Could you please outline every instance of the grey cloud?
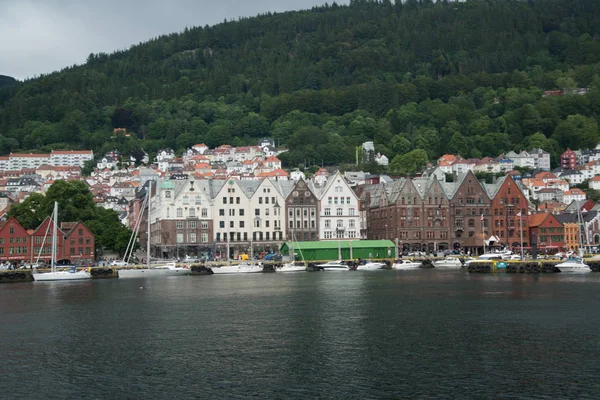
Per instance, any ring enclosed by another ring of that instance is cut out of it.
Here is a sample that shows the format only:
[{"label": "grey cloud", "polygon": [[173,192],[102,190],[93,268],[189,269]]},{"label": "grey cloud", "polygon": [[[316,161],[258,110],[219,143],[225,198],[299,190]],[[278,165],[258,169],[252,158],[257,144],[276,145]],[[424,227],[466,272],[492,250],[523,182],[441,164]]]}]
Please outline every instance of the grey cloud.
[{"label": "grey cloud", "polygon": [[[210,25],[234,18],[272,11],[280,12],[290,10],[306,9],[318,4],[324,4],[327,0],[255,0],[251,1],[229,0],[167,0],[163,1],[151,0],[98,0],[0,0],[0,74],[22,79],[58,70],[70,65],[83,63],[90,53],[107,52],[129,48],[130,46],[164,34],[182,31],[185,27]],[[348,0],[341,0],[337,4],[347,4]]]}]

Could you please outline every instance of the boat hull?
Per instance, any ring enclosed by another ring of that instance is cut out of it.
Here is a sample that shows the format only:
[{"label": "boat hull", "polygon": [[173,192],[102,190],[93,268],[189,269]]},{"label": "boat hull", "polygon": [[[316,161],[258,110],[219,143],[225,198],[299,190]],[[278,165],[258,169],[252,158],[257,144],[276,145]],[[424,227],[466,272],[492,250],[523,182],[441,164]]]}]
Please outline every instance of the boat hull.
[{"label": "boat hull", "polygon": [[281,267],[276,269],[277,272],[301,272],[306,271],[306,266],[302,265],[284,265]]},{"label": "boat hull", "polygon": [[368,263],[370,264],[358,265],[356,269],[359,271],[371,271],[383,269],[382,268],[386,265],[382,263]]},{"label": "boat hull", "polygon": [[433,264],[435,268],[446,269],[458,269],[462,268],[462,265],[460,264],[442,263],[437,264],[434,262]]},{"label": "boat hull", "polygon": [[392,269],[401,270],[408,270],[419,269],[422,264],[420,263],[408,263],[396,264],[396,263],[392,265]]},{"label": "boat hull", "polygon": [[78,280],[91,279],[91,275],[86,271],[79,271],[75,272],[65,271],[55,271],[57,272],[38,273],[32,274],[34,281],[63,281]]},{"label": "boat hull", "polygon": [[584,273],[591,272],[591,268],[585,264],[581,265],[563,265],[559,264],[555,266],[562,272],[575,273]]},{"label": "boat hull", "polygon": [[253,266],[224,266],[222,267],[213,267],[211,268],[214,274],[233,274],[254,273],[263,273],[263,267]]},{"label": "boat hull", "polygon": [[143,278],[147,277],[168,276],[176,276],[187,275],[191,274],[191,270],[186,268],[174,267],[167,267],[165,268],[152,268],[130,269],[119,269],[118,274],[119,278]]}]

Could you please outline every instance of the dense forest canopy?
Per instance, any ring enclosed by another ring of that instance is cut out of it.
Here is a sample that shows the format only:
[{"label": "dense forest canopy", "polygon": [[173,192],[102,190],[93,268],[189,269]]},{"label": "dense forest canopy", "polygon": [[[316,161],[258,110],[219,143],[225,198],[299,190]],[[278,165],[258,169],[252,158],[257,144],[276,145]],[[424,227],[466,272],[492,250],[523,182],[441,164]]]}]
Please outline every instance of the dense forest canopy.
[{"label": "dense forest canopy", "polygon": [[0,76],[0,88],[4,86],[6,86],[14,84],[16,81],[15,79],[9,76],[1,75]]},{"label": "dense forest canopy", "polygon": [[[408,172],[425,157],[431,160],[448,151],[468,157],[495,156],[502,152],[539,147],[551,152],[555,162],[562,149],[592,146],[599,142],[598,123],[600,116],[600,2],[596,0],[469,0],[461,2],[422,0],[390,1],[353,0],[348,7],[332,4],[306,11],[275,13],[191,29],[152,40],[112,54],[90,54],[85,64],[0,89],[0,153],[19,151],[47,151],[51,148],[90,148],[98,153],[117,148],[128,154],[143,149],[151,153],[165,146],[180,151],[194,143],[243,145],[256,144],[259,137],[273,137],[291,150],[280,158],[291,168],[308,161],[332,165],[354,161],[356,145],[373,140],[377,151],[390,157],[392,170]],[[568,93],[577,88],[590,88],[586,95],[543,96],[543,91],[561,89]],[[131,137],[113,135],[113,128],[126,128]]]}]

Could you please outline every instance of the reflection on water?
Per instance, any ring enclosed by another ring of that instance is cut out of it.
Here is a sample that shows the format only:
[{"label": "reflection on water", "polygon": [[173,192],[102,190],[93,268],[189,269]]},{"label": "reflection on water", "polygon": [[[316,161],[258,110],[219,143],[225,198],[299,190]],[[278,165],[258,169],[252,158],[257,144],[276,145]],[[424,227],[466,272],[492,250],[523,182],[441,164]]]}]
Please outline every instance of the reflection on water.
[{"label": "reflection on water", "polygon": [[[244,398],[516,398],[597,398],[600,388],[596,374],[600,324],[595,317],[600,274],[573,275],[561,274],[538,275],[468,274],[464,271],[415,270],[366,272],[234,275],[0,285],[0,343],[3,359],[0,368],[6,398]],[[24,386],[21,377],[31,377]]]}]

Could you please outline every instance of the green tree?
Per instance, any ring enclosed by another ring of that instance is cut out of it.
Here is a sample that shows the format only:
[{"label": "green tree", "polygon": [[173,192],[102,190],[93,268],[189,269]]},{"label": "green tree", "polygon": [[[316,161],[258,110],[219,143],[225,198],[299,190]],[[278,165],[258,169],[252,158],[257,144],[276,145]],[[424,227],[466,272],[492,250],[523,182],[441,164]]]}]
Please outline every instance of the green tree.
[{"label": "green tree", "polygon": [[419,171],[427,164],[428,160],[427,152],[422,149],[416,149],[403,155],[398,155],[394,157],[390,164],[390,170],[395,173],[404,175],[409,174],[413,174],[418,171]]}]

